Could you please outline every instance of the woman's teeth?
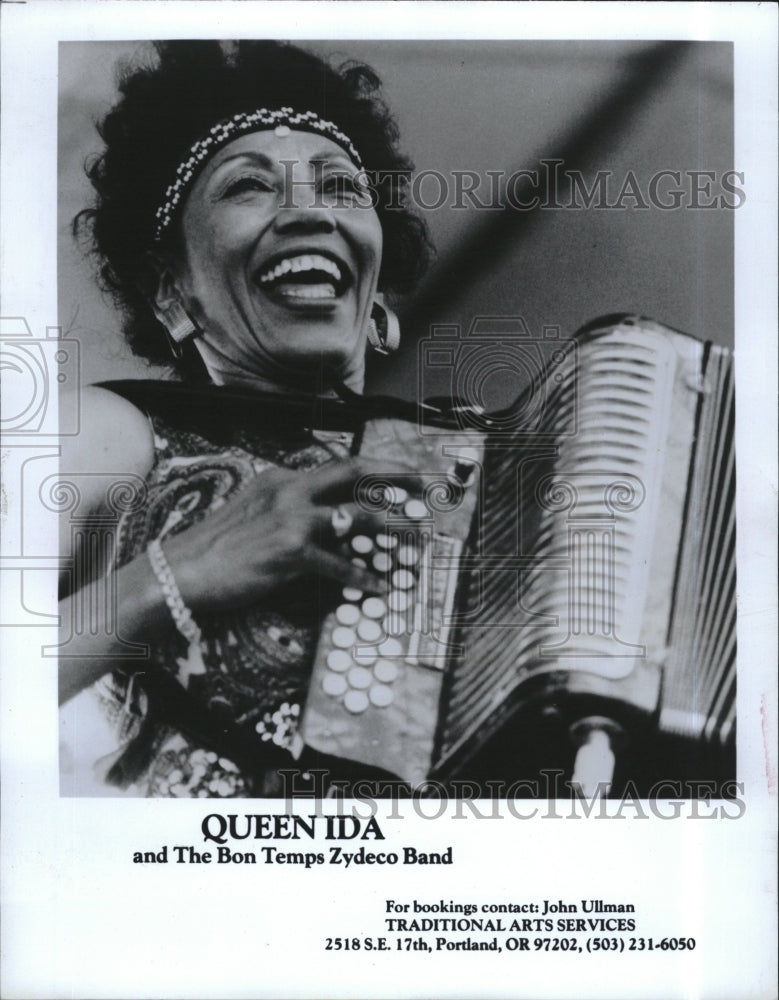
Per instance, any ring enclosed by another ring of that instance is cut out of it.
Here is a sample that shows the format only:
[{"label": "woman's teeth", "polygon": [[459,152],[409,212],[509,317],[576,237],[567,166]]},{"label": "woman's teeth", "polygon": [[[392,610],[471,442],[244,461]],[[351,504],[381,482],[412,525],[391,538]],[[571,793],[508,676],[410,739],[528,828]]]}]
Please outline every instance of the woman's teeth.
[{"label": "woman's teeth", "polygon": [[336,293],[333,284],[305,285],[295,285],[287,283],[279,286],[278,291],[287,297],[292,298],[307,299],[336,298]]},{"label": "woman's teeth", "polygon": [[[258,280],[262,284],[270,284],[288,275],[302,275],[314,271],[322,272],[333,277],[335,283],[339,283],[342,279],[341,270],[335,262],[323,256],[316,254],[304,254],[284,258],[271,268],[261,273]],[[319,287],[309,283],[307,287],[312,288]],[[314,297],[308,295],[304,297]]]}]

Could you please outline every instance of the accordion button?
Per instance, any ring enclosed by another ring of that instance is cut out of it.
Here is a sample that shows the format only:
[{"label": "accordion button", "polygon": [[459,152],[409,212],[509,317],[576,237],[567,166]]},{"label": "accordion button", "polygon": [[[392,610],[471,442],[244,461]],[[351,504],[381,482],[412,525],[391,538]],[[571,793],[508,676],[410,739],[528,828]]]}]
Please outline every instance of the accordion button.
[{"label": "accordion button", "polygon": [[369,597],[362,603],[362,611],[365,616],[372,619],[379,619],[383,617],[387,609],[384,601],[379,598],[373,597]]},{"label": "accordion button", "polygon": [[397,544],[397,536],[381,533],[376,536],[376,543],[379,548],[387,550],[393,549]]},{"label": "accordion button", "polygon": [[394,572],[391,578],[392,586],[400,590],[408,590],[414,585],[415,579],[414,575],[409,570],[401,569]]},{"label": "accordion button", "polygon": [[338,621],[342,625],[350,626],[356,624],[360,617],[360,612],[356,604],[344,604],[338,607],[335,614]]},{"label": "accordion button", "polygon": [[344,705],[352,714],[358,714],[364,711],[368,707],[369,703],[368,695],[363,690],[349,690],[344,697]]},{"label": "accordion button", "polygon": [[366,642],[375,642],[381,638],[383,634],[382,628],[376,621],[369,619],[362,619],[357,626],[357,633],[360,639]]},{"label": "accordion button", "polygon": [[382,573],[388,571],[392,565],[392,557],[386,552],[378,552],[373,558],[372,563],[375,570]]},{"label": "accordion button", "polygon": [[358,601],[363,597],[363,592],[357,588],[349,587],[343,587],[342,594],[345,600],[354,602]]},{"label": "accordion button", "polygon": [[400,590],[395,590],[390,593],[388,597],[388,603],[389,609],[393,612],[403,612],[408,608],[411,598],[407,592]]},{"label": "accordion button", "polygon": [[411,499],[404,505],[404,512],[407,517],[413,520],[416,520],[427,517],[429,513],[426,505],[422,501],[415,499]]},{"label": "accordion button", "polygon": [[358,666],[354,666],[349,672],[346,677],[350,686],[355,689],[363,690],[369,688],[373,680],[372,676],[370,671],[364,667]]},{"label": "accordion button", "polygon": [[385,497],[388,503],[395,505],[399,505],[404,503],[408,496],[407,491],[401,487],[393,485],[385,488]]},{"label": "accordion button", "polygon": [[344,694],[347,690],[347,684],[346,680],[342,674],[328,673],[323,677],[322,686],[325,693],[332,697],[338,697]]},{"label": "accordion button", "polygon": [[339,626],[333,629],[332,636],[333,645],[339,648],[344,649],[350,648],[355,644],[356,636],[352,629],[343,626]]},{"label": "accordion button", "polygon": [[379,654],[383,657],[392,657],[402,655],[403,650],[400,641],[391,637],[385,640],[379,645],[378,650]]},{"label": "accordion button", "polygon": [[377,707],[387,707],[394,699],[394,695],[390,688],[382,684],[374,684],[369,691],[369,697],[372,704]]},{"label": "accordion button", "polygon": [[351,543],[352,549],[357,553],[361,555],[365,555],[371,552],[374,546],[372,539],[365,535],[357,535],[352,538]]},{"label": "accordion button", "polygon": [[331,651],[327,656],[326,662],[329,669],[341,673],[347,671],[352,665],[352,660],[348,653],[342,649],[337,649]]},{"label": "accordion button", "polygon": [[391,684],[397,677],[399,672],[396,664],[388,660],[381,659],[376,662],[373,668],[375,678],[383,684]]},{"label": "accordion button", "polygon": [[414,566],[418,561],[419,556],[416,548],[409,545],[399,547],[397,554],[397,560],[400,565],[405,566]]}]

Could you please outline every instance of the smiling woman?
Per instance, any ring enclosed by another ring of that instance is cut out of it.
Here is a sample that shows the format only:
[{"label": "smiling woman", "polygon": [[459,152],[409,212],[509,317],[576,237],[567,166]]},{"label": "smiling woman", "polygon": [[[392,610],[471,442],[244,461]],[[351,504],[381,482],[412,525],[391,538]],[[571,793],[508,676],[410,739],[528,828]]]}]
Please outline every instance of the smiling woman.
[{"label": "smiling woman", "polygon": [[[289,384],[321,389],[324,378],[340,381],[359,391],[363,383],[367,331],[376,295],[383,235],[377,214],[359,193],[359,168],[332,139],[282,126],[271,131],[252,132],[230,142],[210,158],[189,192],[181,221],[184,252],[163,263],[156,307],[163,315],[177,296],[202,334],[195,342],[215,383],[236,383],[270,387]],[[344,177],[353,191],[344,197]]]},{"label": "smiling woman", "polygon": [[[85,533],[63,530],[65,638],[60,659],[63,792],[95,795],[110,786],[141,795],[227,796],[279,792],[276,770],[303,752],[297,726],[322,615],[345,592],[380,592],[386,586],[375,570],[344,552],[344,534],[378,535],[382,521],[353,503],[357,481],[382,467],[352,457],[348,431],[313,431],[311,421],[285,421],[285,400],[302,393],[311,399],[362,391],[367,344],[388,350],[393,323],[382,296],[408,287],[424,268],[429,249],[424,225],[405,207],[405,181],[411,164],[396,149],[397,134],[370,68],[352,64],[340,70],[297,48],[272,42],[157,44],[155,62],[128,70],[120,86],[121,98],[99,126],[106,148],[88,169],[97,201],[76,218],[76,232],[90,240],[102,280],[123,313],[125,334],[134,351],[152,361],[172,363],[183,384],[107,383],[82,393],[82,433],[63,456],[62,469],[78,480]],[[203,407],[188,398],[185,385],[219,387]],[[129,483],[135,494],[111,521],[112,497]],[[235,390],[243,392],[241,417],[222,412]],[[416,478],[396,468],[398,489],[414,489]],[[95,608],[99,626],[79,628],[80,615]],[[263,423],[252,401],[260,401],[277,418]],[[318,761],[309,752],[300,767]],[[368,186],[367,173],[384,180]]]}]

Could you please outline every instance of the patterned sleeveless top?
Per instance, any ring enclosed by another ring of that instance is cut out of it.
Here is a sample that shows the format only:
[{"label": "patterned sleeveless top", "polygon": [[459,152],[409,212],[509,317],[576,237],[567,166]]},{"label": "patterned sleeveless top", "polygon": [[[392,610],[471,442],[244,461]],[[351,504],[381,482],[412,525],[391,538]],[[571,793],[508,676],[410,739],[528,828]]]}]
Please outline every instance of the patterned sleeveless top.
[{"label": "patterned sleeveless top", "polygon": [[[152,650],[152,661],[174,676],[191,697],[208,708],[213,717],[253,729],[261,741],[291,751],[290,766],[303,745],[297,729],[323,613],[317,582],[300,581],[255,606],[197,618],[202,632],[200,656],[190,656],[186,640],[175,632]],[[144,553],[150,539],[162,541],[188,528],[235,496],[247,483],[273,466],[305,471],[349,454],[350,434],[313,434],[302,432],[276,441],[239,431],[231,434],[229,440],[210,440],[201,433],[177,428],[150,414],[156,456],[146,481],[147,497],[139,509],[123,513],[118,524],[114,565],[116,569]],[[147,730],[143,773],[134,777],[136,792],[147,796],[228,797],[252,795],[252,780],[231,760],[168,725],[154,726],[148,735],[149,701],[132,674],[118,671],[100,681],[98,696],[122,740],[138,740],[142,730]]]}]

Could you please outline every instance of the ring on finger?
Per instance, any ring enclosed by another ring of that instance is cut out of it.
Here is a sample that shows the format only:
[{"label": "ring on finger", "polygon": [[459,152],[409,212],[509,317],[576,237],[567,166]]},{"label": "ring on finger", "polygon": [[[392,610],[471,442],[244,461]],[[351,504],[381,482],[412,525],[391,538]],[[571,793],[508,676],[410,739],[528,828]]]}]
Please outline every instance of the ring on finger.
[{"label": "ring on finger", "polygon": [[353,521],[352,515],[342,506],[337,506],[332,509],[331,518],[331,524],[335,537],[340,539],[347,535],[351,528]]}]

